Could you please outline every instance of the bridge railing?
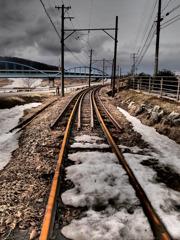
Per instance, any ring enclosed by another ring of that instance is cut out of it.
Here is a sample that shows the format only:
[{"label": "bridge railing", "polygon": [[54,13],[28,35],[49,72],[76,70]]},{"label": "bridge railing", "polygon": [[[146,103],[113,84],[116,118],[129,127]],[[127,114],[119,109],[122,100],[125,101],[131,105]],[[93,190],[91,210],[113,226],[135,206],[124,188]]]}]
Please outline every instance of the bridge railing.
[{"label": "bridge railing", "polygon": [[[61,71],[46,70],[42,70],[36,69],[30,66],[24,65],[24,64],[7,61],[0,61],[0,78],[60,78],[61,76]],[[77,66],[79,67],[68,68],[70,69],[65,69],[65,77],[68,78],[88,78],[89,76],[89,67],[85,66]],[[99,69],[92,67],[91,77],[93,78],[97,78],[110,77],[107,73],[103,73],[103,71]]]},{"label": "bridge railing", "polygon": [[146,76],[138,77],[134,76],[136,77],[131,77],[129,83],[130,88],[135,89],[133,90],[144,91],[150,93],[156,94],[160,96],[161,97],[172,99],[178,101],[180,100],[180,79],[179,77],[171,76],[155,76],[157,77]]},{"label": "bridge railing", "polygon": [[30,66],[18,63],[7,61],[0,61],[0,77],[3,78],[23,78],[36,78],[47,77],[48,79],[48,74],[41,70],[36,69]]}]

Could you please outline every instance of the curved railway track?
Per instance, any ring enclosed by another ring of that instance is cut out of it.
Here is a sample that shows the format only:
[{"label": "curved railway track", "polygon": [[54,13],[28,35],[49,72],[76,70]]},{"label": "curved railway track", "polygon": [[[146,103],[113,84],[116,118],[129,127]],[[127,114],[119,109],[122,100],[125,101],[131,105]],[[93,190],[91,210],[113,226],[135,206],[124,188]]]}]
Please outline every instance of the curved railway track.
[{"label": "curved railway track", "polygon": [[[85,157],[89,154],[92,155],[97,152],[115,154],[120,164],[124,168],[129,179],[129,183],[134,189],[138,197],[144,212],[147,217],[153,233],[154,239],[165,240],[171,239],[171,237],[160,219],[154,210],[145,193],[126,162],[118,147],[120,143],[118,138],[122,130],[122,128],[113,118],[105,108],[98,96],[98,88],[82,91],[66,106],[63,112],[50,127],[56,131],[60,128],[66,128],[54,176],[45,215],[41,232],[40,240],[57,239],[70,239],[64,237],[61,232],[61,228],[70,223],[73,218],[77,219],[90,208],[94,209],[98,211],[102,211],[108,206],[103,206],[103,204],[88,203],[89,205],[82,203],[78,206],[73,201],[68,193],[75,189],[81,188],[82,186],[77,187],[71,178],[68,178],[68,168],[83,162],[82,158],[77,164],[71,157],[72,155],[77,157],[83,153]],[[108,203],[112,204],[112,198],[108,199]],[[78,197],[78,193],[75,197]]]}]

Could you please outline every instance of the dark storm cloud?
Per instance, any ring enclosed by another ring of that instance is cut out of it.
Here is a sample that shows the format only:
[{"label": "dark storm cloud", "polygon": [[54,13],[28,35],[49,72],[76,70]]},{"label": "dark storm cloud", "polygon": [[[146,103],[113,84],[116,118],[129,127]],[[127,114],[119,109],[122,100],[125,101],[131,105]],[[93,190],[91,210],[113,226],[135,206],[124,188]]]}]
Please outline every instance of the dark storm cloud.
[{"label": "dark storm cloud", "polygon": [[0,15],[0,26],[1,28],[13,30],[14,26],[18,23],[21,23],[25,21],[25,17],[19,12],[17,14],[17,12],[13,10],[12,9],[10,13],[9,11],[7,15],[6,12],[2,12],[4,13]]},{"label": "dark storm cloud", "polygon": [[[0,0],[0,55],[19,56],[49,63],[51,58],[53,64],[58,64],[58,60],[60,53],[60,40],[56,33],[39,0]],[[70,28],[102,28],[109,27],[114,28],[115,24],[115,16],[119,16],[118,44],[117,63],[126,71],[131,70],[132,60],[130,57],[134,47],[134,42],[138,29],[139,24],[143,13],[143,8],[145,4],[145,0],[102,0],[94,1],[82,0],[76,0],[72,1],[63,1],[67,7],[70,2],[72,8],[66,16],[76,17],[71,22],[65,18],[65,29]],[[94,50],[93,55],[94,59],[113,59],[114,51],[114,40],[107,35],[102,31],[92,31],[88,35],[83,35],[80,39],[76,39],[80,34],[88,34],[88,32],[75,32],[72,36],[65,40],[65,44],[70,51],[65,48],[65,63],[68,65],[73,65],[82,64],[72,55],[74,54],[82,63],[89,64],[89,51],[91,47]],[[160,43],[160,67],[168,67],[168,61],[170,68],[178,67],[180,53],[178,25],[174,29],[168,27],[163,30]],[[60,35],[61,26],[60,22],[61,16],[61,11],[56,10],[54,5],[61,6],[61,1],[57,0],[42,0],[55,25]],[[154,42],[152,42],[151,47],[147,52],[141,64],[143,70],[149,68],[153,69],[154,55]],[[114,36],[114,31],[108,32]],[[92,12],[91,10],[92,3]]]}]

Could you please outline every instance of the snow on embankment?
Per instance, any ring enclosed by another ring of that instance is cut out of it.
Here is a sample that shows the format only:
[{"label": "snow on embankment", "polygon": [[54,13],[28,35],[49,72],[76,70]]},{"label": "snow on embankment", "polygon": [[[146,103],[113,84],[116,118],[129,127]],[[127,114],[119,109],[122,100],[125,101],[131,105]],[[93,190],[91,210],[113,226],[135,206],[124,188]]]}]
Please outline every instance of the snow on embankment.
[{"label": "snow on embankment", "polygon": [[[170,175],[173,171],[178,175],[180,175],[180,145],[174,141],[163,135],[160,135],[154,128],[143,125],[138,119],[132,116],[126,111],[118,107],[118,110],[125,116],[127,120],[131,122],[135,131],[141,134],[142,138],[148,143],[149,147],[145,149],[138,149],[136,146],[134,149],[130,148],[131,153],[125,153],[123,154],[126,160],[133,171],[136,177],[141,185],[145,191],[153,206],[164,223],[174,240],[175,239],[180,239],[180,214],[179,210],[180,196],[180,192],[173,189],[169,187],[165,181],[158,181],[157,171],[151,166],[156,164],[160,169],[167,168],[171,170]],[[129,147],[119,146],[121,149]]]},{"label": "snow on embankment", "polygon": [[20,133],[17,133],[17,131],[15,131],[11,133],[8,131],[17,125],[19,120],[23,115],[24,110],[39,106],[42,103],[29,103],[31,104],[27,104],[20,106],[16,106],[12,108],[8,109],[0,109],[0,169],[2,169],[9,161],[10,160],[12,151],[16,149],[18,146],[18,140]]}]

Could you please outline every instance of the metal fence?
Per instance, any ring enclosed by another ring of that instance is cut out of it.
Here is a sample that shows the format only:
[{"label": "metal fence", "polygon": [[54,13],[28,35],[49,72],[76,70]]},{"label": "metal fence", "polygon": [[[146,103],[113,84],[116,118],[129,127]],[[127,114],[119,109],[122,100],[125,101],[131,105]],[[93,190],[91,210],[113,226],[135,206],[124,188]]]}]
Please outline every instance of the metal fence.
[{"label": "metal fence", "polygon": [[129,78],[129,86],[130,88],[135,90],[148,92],[150,93],[157,94],[161,97],[172,99],[178,101],[180,100],[180,78],[176,77],[166,76],[162,77],[154,77],[145,76],[141,77],[133,77]]}]

